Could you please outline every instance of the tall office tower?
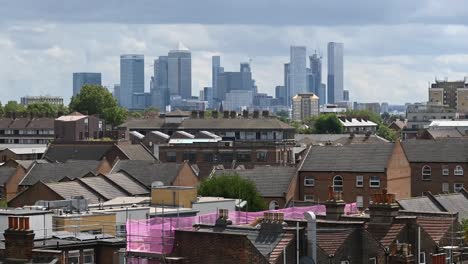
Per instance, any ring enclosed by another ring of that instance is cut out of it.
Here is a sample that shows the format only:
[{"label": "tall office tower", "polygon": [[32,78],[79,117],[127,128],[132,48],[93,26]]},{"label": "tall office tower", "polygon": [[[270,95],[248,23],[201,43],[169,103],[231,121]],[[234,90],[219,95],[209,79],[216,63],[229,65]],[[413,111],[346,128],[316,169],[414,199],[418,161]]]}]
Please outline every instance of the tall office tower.
[{"label": "tall office tower", "polygon": [[[224,68],[222,67],[221,66],[220,56],[212,56],[212,96],[214,101],[219,102],[218,97],[219,99],[218,93],[218,89],[219,75],[224,72]],[[209,107],[213,107],[215,106],[211,106]]]},{"label": "tall office tower", "polygon": [[286,105],[286,90],[285,86],[276,86],[275,89],[275,98],[278,99],[280,105]]},{"label": "tall office tower", "polygon": [[179,44],[179,49],[170,51],[168,55],[168,83],[169,91],[171,96],[176,96],[178,95],[182,97],[182,99],[190,99],[192,95],[192,88],[191,65],[191,52],[185,47],[181,44]]},{"label": "tall office tower", "polygon": [[293,120],[303,120],[308,117],[315,116],[319,116],[319,98],[313,93],[302,93],[295,95],[292,99],[292,116]]},{"label": "tall office tower", "polygon": [[203,98],[198,99],[200,100],[209,102],[208,103],[207,107],[212,109],[213,105],[213,88],[209,87],[204,87],[202,91],[203,91]]},{"label": "tall office tower", "polygon": [[318,94],[319,98],[319,104],[321,105],[325,105],[327,103],[326,96],[327,98],[327,93],[326,84],[323,84],[323,82],[320,86]]},{"label": "tall office tower", "polygon": [[328,57],[328,103],[337,103],[343,101],[343,51],[344,47],[343,43],[329,42],[327,47]]},{"label": "tall office tower", "polygon": [[313,55],[309,57],[310,65],[310,72],[309,87],[309,92],[313,92],[317,95],[319,92],[320,86],[322,82],[322,59],[321,55],[318,55],[316,51]]},{"label": "tall office tower", "polygon": [[284,66],[284,82],[285,92],[284,105],[289,106],[291,105],[291,99],[290,101],[291,96],[290,94],[289,77],[289,73],[290,63],[285,63]]},{"label": "tall office tower", "polygon": [[166,106],[170,104],[169,99],[168,76],[168,56],[159,56],[154,62],[154,75],[151,90],[151,105],[157,108],[162,112],[165,112]]},{"label": "tall office tower", "polygon": [[126,55],[121,55],[120,60],[120,85],[119,102],[121,106],[130,109],[133,107],[132,102],[134,93],[144,93],[144,55],[128,54]]},{"label": "tall office tower", "polygon": [[289,96],[288,100],[292,100],[290,98],[300,93],[303,93],[307,91],[306,70],[306,46],[290,46],[290,54],[289,77]]},{"label": "tall office tower", "polygon": [[88,84],[91,85],[102,85],[101,82],[101,73],[83,72],[76,72],[78,73],[73,73],[73,96],[76,96],[80,91],[82,87],[83,86]]},{"label": "tall office tower", "polygon": [[349,100],[349,90],[343,90],[343,101],[344,101],[348,102]]},{"label": "tall office tower", "polygon": [[252,78],[252,74],[250,70],[250,65],[247,63],[241,63],[239,72],[225,72],[219,73],[217,87],[216,96],[215,100],[220,102],[226,99],[226,94],[233,90],[243,90],[252,91],[252,93],[255,93],[255,84]]}]

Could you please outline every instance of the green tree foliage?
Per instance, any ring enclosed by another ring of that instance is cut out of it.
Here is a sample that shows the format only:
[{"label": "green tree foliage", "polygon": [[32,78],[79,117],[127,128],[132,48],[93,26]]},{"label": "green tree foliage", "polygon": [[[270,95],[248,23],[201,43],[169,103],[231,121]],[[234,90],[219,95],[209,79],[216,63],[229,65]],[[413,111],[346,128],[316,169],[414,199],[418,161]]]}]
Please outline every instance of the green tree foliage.
[{"label": "green tree foliage", "polygon": [[289,113],[285,110],[281,110],[277,112],[276,111],[276,116],[279,117],[277,118],[283,122],[288,123],[289,117]]},{"label": "green tree foliage", "polygon": [[395,141],[397,138],[397,134],[396,132],[385,125],[384,124],[380,124],[377,130],[377,135],[381,137],[391,141]]},{"label": "green tree foliage", "polygon": [[462,222],[462,228],[464,232],[465,242],[467,242],[468,244],[468,219],[463,219]]},{"label": "green tree foliage", "polygon": [[243,178],[236,174],[223,174],[221,175],[212,177],[208,179],[201,182],[198,193],[203,196],[214,196],[246,200],[247,202],[247,206],[249,211],[257,211],[264,210],[266,207],[265,203],[263,199],[258,192],[253,182],[247,179]]},{"label": "green tree foliage", "polygon": [[84,114],[93,115],[97,114],[101,116],[108,123],[114,126],[118,125],[122,123],[126,120],[127,114],[126,109],[122,108],[117,105],[117,102],[110,92],[106,88],[99,85],[85,85],[76,96],[72,97],[69,107],[70,111],[77,111]]},{"label": "green tree foliage", "polygon": [[315,120],[314,127],[314,132],[318,134],[339,134],[343,132],[343,128],[338,118],[335,114],[322,114]]},{"label": "green tree foliage", "polygon": [[15,101],[10,101],[5,105],[4,110],[4,112],[7,113],[14,113],[12,112],[19,113],[24,113],[26,109],[23,105],[19,104]]},{"label": "green tree foliage", "polygon": [[0,117],[3,117],[4,115],[4,108],[2,104],[1,103],[0,101]]}]

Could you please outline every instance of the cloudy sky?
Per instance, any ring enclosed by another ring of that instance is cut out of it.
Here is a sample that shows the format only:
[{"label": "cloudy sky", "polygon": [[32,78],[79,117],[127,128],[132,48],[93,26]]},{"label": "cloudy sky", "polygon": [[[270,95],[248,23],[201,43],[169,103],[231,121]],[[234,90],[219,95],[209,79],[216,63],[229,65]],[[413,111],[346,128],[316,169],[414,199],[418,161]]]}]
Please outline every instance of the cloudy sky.
[{"label": "cloudy sky", "polygon": [[[146,73],[146,90],[149,90],[149,79],[152,74],[152,62],[157,56],[165,54],[182,42],[192,51],[193,94],[197,95],[200,88],[211,85],[211,55],[222,55],[222,63],[226,70],[237,70],[240,62],[252,59],[252,71],[260,91],[274,94],[274,87],[283,82],[283,63],[289,61],[289,45],[306,45],[310,55],[316,49],[326,55],[326,44],[331,41],[343,42],[345,46],[345,89],[350,90],[351,99],[364,102],[381,101],[401,103],[427,100],[427,85],[435,78],[461,79],[468,74],[468,2],[461,0],[398,0],[386,1],[364,0],[343,1],[331,0],[239,0],[233,1],[211,0],[134,0],[130,1],[92,0],[0,0],[0,101],[17,100],[24,95],[62,95],[68,100],[72,92],[72,71],[97,71],[103,73],[103,84],[110,87],[119,82],[119,54],[138,53],[145,55]],[[326,58],[324,58],[324,80],[326,80]]]}]

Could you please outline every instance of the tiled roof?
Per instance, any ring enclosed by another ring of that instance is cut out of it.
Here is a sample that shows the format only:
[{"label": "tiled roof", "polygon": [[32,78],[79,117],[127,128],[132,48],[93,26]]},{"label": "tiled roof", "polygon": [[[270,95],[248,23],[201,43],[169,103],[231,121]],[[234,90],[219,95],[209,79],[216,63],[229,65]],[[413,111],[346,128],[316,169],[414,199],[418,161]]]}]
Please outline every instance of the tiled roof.
[{"label": "tiled roof", "polygon": [[101,195],[102,196],[107,200],[113,199],[117,197],[127,196],[131,194],[129,193],[124,191],[118,187],[110,181],[105,178],[105,176],[96,176],[92,177],[86,177],[79,179],[84,183],[90,188]]},{"label": "tiled roof", "polygon": [[423,230],[437,243],[439,243],[444,236],[450,231],[454,222],[454,219],[450,217],[422,217],[418,216],[416,220],[417,224],[420,225]]},{"label": "tiled roof", "polygon": [[106,177],[111,181],[125,189],[128,192],[132,195],[146,195],[150,193],[149,189],[141,184],[139,183],[130,176],[124,173],[112,173],[105,176]]},{"label": "tiled roof", "polygon": [[78,181],[67,181],[69,182],[51,183],[47,183],[46,185],[55,192],[59,195],[65,199],[68,199],[74,196],[82,196],[90,202],[88,203],[98,203],[101,197],[97,194],[87,188],[83,184]]},{"label": "tiled roof", "polygon": [[353,171],[358,172],[384,172],[387,166],[388,161],[392,154],[394,144],[349,144],[351,145],[335,146],[312,146],[308,154],[305,158],[301,171],[333,171],[338,172],[340,171],[349,172]]},{"label": "tiled roof", "polygon": [[389,141],[376,135],[372,135],[368,136],[361,134],[356,134],[352,137],[348,134],[295,134],[295,139],[297,142],[309,145],[310,144],[324,144],[330,142],[333,144],[340,144],[344,145],[351,144],[360,144],[364,143],[368,144],[385,143],[389,143]]},{"label": "tiled roof", "polygon": [[437,201],[444,207],[445,211],[453,213],[459,213],[459,218],[460,220],[464,219],[468,219],[468,197],[466,196],[462,193],[455,193],[451,194],[446,194],[436,195],[434,196]]},{"label": "tiled roof", "polygon": [[403,148],[407,157],[410,162],[468,162],[468,139],[455,139],[453,140],[411,140],[403,142],[402,143]]},{"label": "tiled roof", "polygon": [[421,196],[423,197],[418,197],[403,199],[397,201],[401,208],[405,210],[416,212],[444,212],[439,207],[432,202],[430,198],[426,196]]},{"label": "tiled roof", "polygon": [[146,148],[139,144],[123,144],[119,145],[115,145],[131,160],[156,160],[156,157],[151,154]]},{"label": "tiled roof", "polygon": [[353,229],[336,229],[332,230],[326,229],[328,230],[317,229],[317,243],[319,247],[329,255],[334,255],[336,252],[343,244],[353,231]]},{"label": "tiled roof", "polygon": [[156,181],[160,181],[167,185],[171,185],[174,180],[178,174],[181,164],[173,163],[160,163],[155,161],[139,160],[119,160],[110,173],[114,173],[123,171],[127,173],[134,178],[146,186],[151,186],[152,182]]},{"label": "tiled roof", "polygon": [[295,167],[275,166],[258,166],[251,169],[235,169],[219,170],[215,172],[215,175],[228,174],[237,174],[242,177],[250,180],[255,183],[256,188],[263,197],[282,197],[288,190],[289,185],[292,178],[295,174],[297,170]]},{"label": "tiled roof", "polygon": [[55,161],[64,162],[68,160],[100,160],[105,153],[114,145],[107,143],[105,144],[51,144],[46,151],[43,158],[51,161]]},{"label": "tiled roof", "polygon": [[427,132],[428,133],[430,134],[432,138],[436,139],[443,138],[460,138],[464,136],[460,133],[460,131],[455,128],[448,128],[446,129],[428,129]]},{"label": "tiled roof", "polygon": [[366,228],[367,230],[379,243],[385,247],[389,247],[397,238],[398,236],[405,227],[406,225],[403,223],[381,224],[377,223],[369,223],[371,224],[367,224]]},{"label": "tiled roof", "polygon": [[39,181],[46,183],[57,182],[61,180],[66,177],[73,179],[84,175],[89,172],[95,172],[99,165],[99,161],[87,160],[82,160],[80,161],[69,161],[65,163],[35,163],[23,179],[20,185],[25,185],[27,186],[32,185]]}]

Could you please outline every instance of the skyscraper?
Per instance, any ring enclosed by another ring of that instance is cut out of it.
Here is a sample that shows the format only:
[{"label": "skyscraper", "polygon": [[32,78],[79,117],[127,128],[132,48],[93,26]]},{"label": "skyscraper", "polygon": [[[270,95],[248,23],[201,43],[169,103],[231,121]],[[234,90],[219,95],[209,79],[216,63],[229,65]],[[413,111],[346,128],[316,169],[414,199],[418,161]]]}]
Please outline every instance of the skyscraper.
[{"label": "skyscraper", "polygon": [[315,52],[312,56],[309,57],[310,63],[310,71],[309,88],[309,92],[311,92],[317,95],[319,94],[320,86],[322,82],[322,57]]},{"label": "skyscraper", "polygon": [[300,93],[303,93],[307,91],[306,70],[307,66],[306,65],[306,46],[290,46],[290,54],[289,77],[289,96],[288,101],[290,101],[292,97]]},{"label": "skyscraper", "polygon": [[327,83],[328,89],[328,103],[337,103],[343,101],[343,77],[344,79],[343,72],[343,51],[344,47],[343,43],[329,42],[327,47],[328,57],[328,85]]},{"label": "skyscraper", "polygon": [[158,108],[161,112],[165,112],[166,106],[170,104],[169,99],[168,76],[168,56],[161,56],[154,61],[154,76],[153,83],[151,91],[151,105]]},{"label": "skyscraper", "polygon": [[136,93],[144,93],[144,55],[128,54],[126,55],[121,55],[120,60],[120,84],[119,101],[120,105],[126,108],[130,109],[132,108],[133,94]]},{"label": "skyscraper", "polygon": [[[219,75],[224,72],[224,68],[222,67],[221,66],[220,56],[212,56],[212,93],[213,101],[219,102],[218,87],[219,79]],[[215,107],[213,104],[211,107]]]},{"label": "skyscraper", "polygon": [[291,102],[290,97],[291,99],[290,88],[289,75],[290,63],[285,63],[284,66],[284,82],[285,92],[284,105],[289,106],[291,105]]},{"label": "skyscraper", "polygon": [[168,55],[168,84],[169,92],[171,96],[178,95],[182,97],[182,99],[190,99],[192,95],[192,89],[191,66],[191,52],[185,47],[181,44],[179,44],[179,49],[170,51]]},{"label": "skyscraper", "polygon": [[88,84],[89,85],[102,85],[101,82],[101,73],[83,72],[76,72],[78,73],[73,73],[73,96],[76,96],[80,91],[82,87],[83,86]]},{"label": "skyscraper", "polygon": [[255,88],[254,81],[252,78],[252,74],[250,70],[250,65],[247,63],[240,63],[240,72],[222,72],[218,74],[216,96],[215,100],[220,102],[226,99],[226,94],[233,90],[237,90],[252,91],[253,94],[255,94]]}]

